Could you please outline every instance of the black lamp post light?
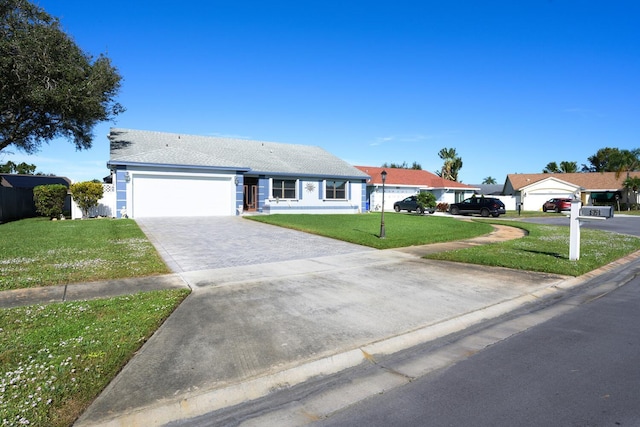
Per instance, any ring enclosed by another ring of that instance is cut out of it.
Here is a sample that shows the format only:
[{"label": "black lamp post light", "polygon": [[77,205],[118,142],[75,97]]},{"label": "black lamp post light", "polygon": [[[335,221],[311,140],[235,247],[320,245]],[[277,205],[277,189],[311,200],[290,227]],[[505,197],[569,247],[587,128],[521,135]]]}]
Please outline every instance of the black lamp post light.
[{"label": "black lamp post light", "polygon": [[385,184],[387,173],[384,169],[381,173],[382,181],[382,202],[381,221],[379,238],[383,239],[386,237],[384,219],[384,211],[385,189]]}]

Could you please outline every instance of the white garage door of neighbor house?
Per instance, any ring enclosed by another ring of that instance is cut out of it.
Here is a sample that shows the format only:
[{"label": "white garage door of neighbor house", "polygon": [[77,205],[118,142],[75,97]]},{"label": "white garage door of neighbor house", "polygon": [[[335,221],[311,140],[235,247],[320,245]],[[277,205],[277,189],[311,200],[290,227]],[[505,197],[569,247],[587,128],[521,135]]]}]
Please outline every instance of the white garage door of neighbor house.
[{"label": "white garage door of neighbor house", "polygon": [[527,199],[525,203],[528,205],[524,207],[527,210],[535,210],[539,211],[542,210],[542,207],[545,202],[553,198],[559,198],[572,197],[569,195],[568,197],[566,194],[556,193],[534,193],[526,195]]},{"label": "white garage door of neighbor house", "polygon": [[132,185],[132,210],[131,214],[134,218],[151,217],[194,216],[218,216],[231,215],[233,203],[230,179],[214,178],[206,178],[186,176],[134,175]]}]

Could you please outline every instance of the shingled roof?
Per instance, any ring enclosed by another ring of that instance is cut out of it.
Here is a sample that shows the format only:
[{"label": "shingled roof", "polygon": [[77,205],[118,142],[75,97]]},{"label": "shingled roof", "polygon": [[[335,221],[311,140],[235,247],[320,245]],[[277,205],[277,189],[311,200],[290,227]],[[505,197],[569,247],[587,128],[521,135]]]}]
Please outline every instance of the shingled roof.
[{"label": "shingled roof", "polygon": [[[621,173],[617,179],[614,172],[592,172],[590,173],[547,173],[525,174],[509,174],[506,179],[510,181],[514,190],[518,191],[527,186],[552,177],[565,182],[579,186],[589,191],[616,191],[624,188],[623,183],[627,176],[626,172]],[[640,172],[630,172],[629,176],[634,177],[640,177]]]},{"label": "shingled roof", "polygon": [[356,178],[365,179],[367,175],[341,159],[319,147],[302,145],[219,137],[214,137],[125,129],[112,128],[109,137],[111,142],[109,165],[146,165],[183,166],[219,169],[232,169],[259,174],[272,174],[307,176]]},{"label": "shingled roof", "polygon": [[436,188],[459,189],[471,190],[478,188],[469,185],[441,178],[435,174],[424,170],[419,170],[396,168],[387,168],[368,166],[355,166],[356,168],[370,176],[371,180],[367,184],[375,184],[382,185],[381,171],[385,170],[387,172],[386,185],[393,185],[416,186],[427,188]]},{"label": "shingled roof", "polygon": [[0,174],[0,186],[4,187],[23,188],[30,189],[40,185],[44,185],[61,184],[67,187],[71,186],[71,181],[65,177],[38,175],[14,174]]}]

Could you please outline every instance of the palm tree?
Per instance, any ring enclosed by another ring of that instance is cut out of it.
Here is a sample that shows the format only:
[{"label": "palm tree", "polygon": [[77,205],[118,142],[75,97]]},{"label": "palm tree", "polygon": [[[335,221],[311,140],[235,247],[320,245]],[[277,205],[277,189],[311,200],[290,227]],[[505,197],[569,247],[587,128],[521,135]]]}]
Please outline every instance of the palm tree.
[{"label": "palm tree", "polygon": [[[616,180],[618,179],[623,172],[626,172],[626,179],[624,184],[623,182],[624,187],[627,191],[627,210],[630,210],[630,205],[629,201],[630,197],[629,191],[633,186],[634,181],[636,177],[630,179],[630,172],[638,170],[640,167],[640,147],[632,150],[620,150],[617,155],[614,156],[611,163],[614,167]],[[624,185],[629,182],[632,183],[631,186]]]},{"label": "palm tree", "polygon": [[[623,183],[623,187],[627,190],[627,195],[629,195],[629,192],[632,191],[635,197],[634,198],[635,202],[634,204],[637,211],[638,205],[637,207],[638,200],[638,192],[640,188],[640,177],[637,176],[633,177],[628,176]],[[631,203],[628,197],[627,200],[627,210],[630,210]]]},{"label": "palm tree", "polygon": [[484,179],[482,182],[483,185],[494,185],[498,182],[493,177],[489,176],[485,178]]},{"label": "palm tree", "polygon": [[463,165],[462,160],[457,154],[454,148],[444,148],[439,151],[438,155],[444,162],[443,166],[440,171],[437,171],[436,174],[441,177],[453,181],[458,181],[458,173],[462,166]]},{"label": "palm tree", "polygon": [[557,173],[561,172],[556,162],[549,162],[545,167],[542,172],[545,173]]},{"label": "palm tree", "polygon": [[559,167],[556,162],[551,162],[547,164],[543,170],[543,173],[574,173],[578,171],[577,162],[561,161]]},{"label": "palm tree", "polygon": [[577,164],[577,162],[564,161],[560,161],[560,168],[561,172],[566,173],[576,173],[578,169]]}]

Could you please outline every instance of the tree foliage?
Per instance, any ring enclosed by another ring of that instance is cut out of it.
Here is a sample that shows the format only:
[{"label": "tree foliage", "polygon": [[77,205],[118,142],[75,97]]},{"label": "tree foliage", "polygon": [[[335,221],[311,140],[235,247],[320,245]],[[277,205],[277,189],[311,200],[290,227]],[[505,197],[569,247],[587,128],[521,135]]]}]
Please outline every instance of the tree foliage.
[{"label": "tree foliage", "polygon": [[421,191],[417,196],[417,204],[422,208],[423,212],[436,207],[436,198],[434,194],[430,192],[426,191]]},{"label": "tree foliage", "polygon": [[631,150],[606,147],[598,150],[593,156],[588,157],[589,165],[582,165],[583,171],[590,172],[616,172],[618,176],[622,171],[634,171],[640,169],[640,150],[638,148]]},{"label": "tree foliage", "polygon": [[497,184],[497,183],[496,179],[491,176],[489,176],[485,178],[484,179],[482,182],[483,185],[493,185]]},{"label": "tree foliage", "polygon": [[458,181],[458,174],[463,164],[462,160],[457,154],[456,150],[453,148],[444,148],[439,151],[438,156],[445,161],[440,171],[436,171],[436,174],[441,177],[453,181]]},{"label": "tree foliage", "polygon": [[408,165],[406,161],[405,160],[402,164],[392,162],[388,164],[386,162],[380,167],[385,168],[392,168],[405,169],[418,170],[422,170],[422,165],[421,167],[420,163],[414,161],[412,165],[410,166]]},{"label": "tree foliage", "polygon": [[83,218],[87,218],[89,215],[89,210],[98,205],[98,201],[103,197],[103,187],[101,183],[93,181],[87,181],[72,184],[70,188],[71,193],[74,200],[82,212]]},{"label": "tree foliage", "polygon": [[[630,210],[632,205],[634,206],[637,211],[638,208],[637,202],[638,198],[638,192],[640,189],[640,177],[636,176],[632,177],[628,176],[623,183],[623,186],[627,192],[627,210]],[[630,193],[632,192],[635,197],[635,201],[631,203]]]},{"label": "tree foliage", "polygon": [[100,122],[110,120],[125,109],[114,100],[120,88],[121,77],[105,55],[101,55],[94,61],[91,56],[83,52],[67,34],[63,32],[58,19],[51,16],[42,9],[26,0],[1,0],[0,5],[0,150],[13,145],[28,153],[36,152],[41,144],[62,137],[72,140],[78,150],[91,148],[93,127]]},{"label": "tree foliage", "polygon": [[17,164],[9,160],[6,164],[0,164],[0,173],[16,174],[35,175],[36,165],[30,164],[25,163],[27,162],[22,162]]},{"label": "tree foliage", "polygon": [[40,215],[52,218],[57,218],[63,214],[64,204],[68,190],[66,186],[62,184],[52,184],[50,185],[42,185],[34,187],[33,191],[36,210]]},{"label": "tree foliage", "polygon": [[543,170],[543,173],[574,173],[578,172],[577,162],[565,161],[561,161],[559,167],[556,162],[551,162],[547,164]]}]

